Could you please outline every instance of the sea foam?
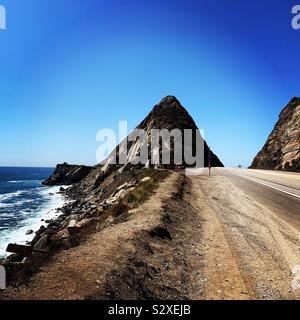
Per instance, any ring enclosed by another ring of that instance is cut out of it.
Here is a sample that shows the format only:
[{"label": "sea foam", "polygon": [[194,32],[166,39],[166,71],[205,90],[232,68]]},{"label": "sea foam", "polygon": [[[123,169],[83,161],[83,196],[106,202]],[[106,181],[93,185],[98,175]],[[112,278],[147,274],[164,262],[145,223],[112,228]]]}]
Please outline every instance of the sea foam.
[{"label": "sea foam", "polygon": [[[47,224],[41,220],[50,220],[59,216],[58,208],[61,208],[66,203],[65,196],[58,192],[60,187],[40,187],[29,190],[31,192],[37,192],[41,197],[42,195],[43,202],[38,210],[28,210],[22,213],[23,220],[18,225],[13,228],[6,228],[2,226],[0,229],[0,257],[4,257],[8,255],[6,251],[7,246],[9,243],[26,244],[34,238],[36,232],[42,225],[47,226]],[[18,200],[11,203],[2,203],[2,205],[13,206],[23,205],[23,204],[32,202],[34,200]],[[2,199],[0,200],[7,200],[22,194],[22,191],[19,191],[5,195],[1,195]],[[26,235],[27,230],[32,230],[35,232],[30,235]],[[3,215],[2,213],[1,219],[9,218],[9,215]]]}]

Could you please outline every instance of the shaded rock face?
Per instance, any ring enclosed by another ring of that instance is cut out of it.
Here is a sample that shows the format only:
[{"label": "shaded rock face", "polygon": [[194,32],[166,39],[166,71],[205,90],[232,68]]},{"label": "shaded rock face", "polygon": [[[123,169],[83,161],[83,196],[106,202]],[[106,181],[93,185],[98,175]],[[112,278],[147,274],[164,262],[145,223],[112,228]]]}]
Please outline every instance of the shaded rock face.
[{"label": "shaded rock face", "polygon": [[279,117],[279,119],[263,148],[256,156],[250,168],[296,171],[300,172],[300,97],[295,97],[290,102],[282,111]]},{"label": "shaded rock face", "polygon": [[93,167],[76,165],[70,165],[66,163],[62,164],[58,164],[54,172],[47,180],[42,183],[45,185],[51,186],[58,185],[70,185],[78,182],[85,178],[94,169]]},{"label": "shaded rock face", "polygon": [[[148,149],[148,163],[144,166],[155,166],[166,169],[174,169],[177,163],[185,167],[192,167],[196,164],[187,163],[183,153],[185,148],[189,150],[191,155],[196,156],[197,146],[196,138],[200,138],[203,144],[204,161],[201,165],[207,167],[209,164],[209,156],[212,167],[223,167],[222,163],[216,155],[211,151],[209,151],[208,145],[203,140],[194,121],[187,111],[174,96],[167,96],[157,105],[153,109],[145,119],[140,123],[136,129],[138,130],[143,129],[146,133],[146,139],[142,141],[139,139],[135,139],[135,133],[130,134],[127,141],[121,143],[112,153],[108,158],[103,166],[103,170],[107,170],[112,162],[117,162],[119,165],[119,160],[122,155],[123,146],[127,146],[128,155],[125,162],[124,167],[126,167],[141,154],[142,146],[146,144]],[[160,130],[167,130],[171,132],[175,130],[181,134],[177,135],[182,142],[182,147],[183,149],[180,161],[175,160],[174,137],[170,141],[170,145],[163,144],[166,149],[162,148],[162,141],[157,149],[151,147],[151,135],[153,135],[153,129]],[[186,129],[190,129],[192,133],[192,138],[186,146],[184,138]],[[162,159],[163,150],[168,150],[170,153],[170,163],[165,163]],[[151,151],[156,154],[158,160],[153,163],[153,159],[151,157]]]}]

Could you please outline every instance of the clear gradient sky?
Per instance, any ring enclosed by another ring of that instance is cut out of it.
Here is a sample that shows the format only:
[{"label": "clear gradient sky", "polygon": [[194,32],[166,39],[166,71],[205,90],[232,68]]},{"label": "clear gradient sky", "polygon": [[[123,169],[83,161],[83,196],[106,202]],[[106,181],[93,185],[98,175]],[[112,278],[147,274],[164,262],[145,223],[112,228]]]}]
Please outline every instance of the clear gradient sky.
[{"label": "clear gradient sky", "polygon": [[299,1],[277,0],[102,0],[0,0],[7,10],[7,30],[0,32],[0,165],[15,166],[53,166],[59,162],[95,164],[97,147],[96,132],[103,128],[116,128],[119,120],[127,120],[132,130],[165,95],[175,95],[188,110],[200,128],[204,128],[206,141],[227,166],[248,166],[265,141],[278,118],[278,114],[293,96],[299,95],[300,73],[300,32],[291,28],[291,7]]}]

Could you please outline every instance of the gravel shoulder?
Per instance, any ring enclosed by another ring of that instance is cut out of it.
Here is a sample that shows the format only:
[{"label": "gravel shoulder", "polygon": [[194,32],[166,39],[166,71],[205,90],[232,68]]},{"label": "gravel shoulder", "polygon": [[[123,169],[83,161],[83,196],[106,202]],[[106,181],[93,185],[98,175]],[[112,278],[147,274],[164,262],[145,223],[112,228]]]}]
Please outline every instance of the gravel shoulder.
[{"label": "gravel shoulder", "polygon": [[200,215],[204,217],[205,222],[203,228],[204,232],[203,243],[206,247],[205,258],[205,267],[203,271],[207,276],[207,283],[205,289],[206,298],[211,299],[295,299],[299,297],[299,290],[293,290],[292,285],[296,278],[292,273],[300,264],[299,256],[300,244],[300,235],[299,231],[282,219],[275,215],[261,204],[241,191],[226,176],[218,176],[206,177],[192,177],[193,203],[198,206]]}]

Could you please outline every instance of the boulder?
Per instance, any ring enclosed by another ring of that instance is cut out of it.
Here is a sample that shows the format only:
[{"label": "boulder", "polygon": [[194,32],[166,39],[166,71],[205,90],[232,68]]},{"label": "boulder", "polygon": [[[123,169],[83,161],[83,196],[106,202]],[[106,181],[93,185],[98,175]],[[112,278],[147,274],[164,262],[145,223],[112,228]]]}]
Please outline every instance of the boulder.
[{"label": "boulder", "polygon": [[71,228],[76,226],[77,222],[77,220],[71,220],[68,225],[68,228]]},{"label": "boulder", "polygon": [[48,247],[47,249],[48,243],[48,237],[49,236],[45,235],[41,237],[34,246],[33,249],[35,251],[45,251],[43,250],[47,251]]},{"label": "boulder", "polygon": [[68,239],[70,236],[69,232],[67,228],[66,228],[62,230],[61,230],[55,235],[50,239],[53,241],[57,241],[61,240]]},{"label": "boulder", "polygon": [[6,250],[7,252],[16,254],[24,256],[31,256],[32,252],[32,246],[27,246],[14,244],[10,243],[7,248]]},{"label": "boulder", "polygon": [[42,225],[38,231],[35,233],[38,235],[43,233],[44,231],[45,233],[46,227]]},{"label": "boulder", "polygon": [[118,196],[120,192],[120,191],[125,190],[127,190],[131,188],[135,187],[136,183],[129,183],[127,182],[123,184],[116,188],[114,192],[112,193],[111,197],[117,197],[118,199]]},{"label": "boulder", "polygon": [[105,208],[109,207],[113,204],[115,204],[118,200],[119,199],[115,196],[104,200],[101,204],[102,207]]},{"label": "boulder", "polygon": [[[6,260],[6,262],[11,263],[19,263],[24,259],[24,255],[22,254],[11,254],[13,255],[9,255]],[[30,254],[31,256],[31,251]]]},{"label": "boulder", "polygon": [[81,229],[85,227],[94,221],[94,219],[84,219],[82,220],[77,222],[71,226],[69,225],[67,229],[71,237],[72,235],[73,237],[74,240],[74,236],[78,235],[79,232],[80,234]]},{"label": "boulder", "polygon": [[116,191],[119,191],[123,189],[126,189],[130,186],[129,183],[128,184],[127,182],[123,184],[116,188]]},{"label": "boulder", "polygon": [[78,214],[73,214],[69,216],[68,219],[69,221],[74,220],[78,220]]},{"label": "boulder", "polygon": [[90,218],[88,219],[84,219],[76,223],[75,227],[80,228],[81,228],[89,224],[94,220]]},{"label": "boulder", "polygon": [[70,238],[70,233],[68,229],[66,228],[59,231],[59,232],[51,237],[51,247],[54,248],[62,248],[67,249],[72,247],[71,241]]},{"label": "boulder", "polygon": [[121,190],[117,193],[116,198],[118,198],[118,200],[124,200],[127,196],[129,194],[129,190],[121,189],[123,190]]}]

